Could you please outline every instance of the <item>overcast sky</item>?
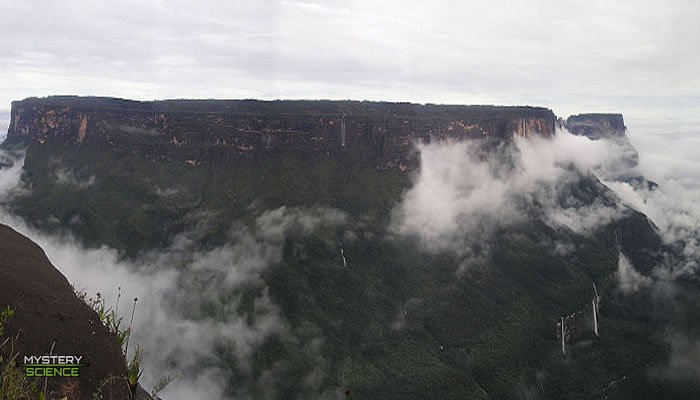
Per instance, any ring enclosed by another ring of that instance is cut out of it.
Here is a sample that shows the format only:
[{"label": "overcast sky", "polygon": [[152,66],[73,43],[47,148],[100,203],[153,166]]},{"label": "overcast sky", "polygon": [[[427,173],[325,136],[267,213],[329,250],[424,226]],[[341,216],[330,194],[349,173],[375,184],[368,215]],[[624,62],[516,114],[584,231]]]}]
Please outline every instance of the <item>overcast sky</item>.
[{"label": "overcast sky", "polygon": [[482,0],[476,1],[314,1],[123,1],[30,1],[0,0],[0,129],[6,130],[10,100],[54,94],[101,95],[140,99],[183,98],[309,98],[360,99],[446,103],[531,104],[551,107],[559,116],[588,111],[622,111],[628,121],[695,121],[700,112],[700,5],[692,1],[557,0],[527,1]]}]

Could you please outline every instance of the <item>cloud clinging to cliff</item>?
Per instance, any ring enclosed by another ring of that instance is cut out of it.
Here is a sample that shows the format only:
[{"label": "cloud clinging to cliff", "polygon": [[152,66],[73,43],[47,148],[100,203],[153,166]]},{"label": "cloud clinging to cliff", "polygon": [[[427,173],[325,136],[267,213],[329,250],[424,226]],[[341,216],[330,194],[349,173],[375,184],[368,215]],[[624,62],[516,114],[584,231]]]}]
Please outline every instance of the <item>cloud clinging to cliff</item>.
[{"label": "cloud clinging to cliff", "polygon": [[514,146],[505,146],[485,160],[481,156],[481,150],[477,142],[465,142],[453,144],[432,143],[421,147],[421,169],[412,188],[406,192],[401,202],[393,211],[393,230],[397,233],[417,238],[422,246],[429,251],[455,250],[459,253],[470,252],[473,248],[488,249],[488,238],[500,228],[525,221],[532,217],[533,204],[542,204],[544,221],[554,227],[563,227],[579,234],[590,235],[600,226],[620,218],[625,214],[627,208],[605,203],[606,198],[598,198],[590,204],[585,204],[572,195],[570,185],[592,170],[606,170],[605,166],[618,157],[619,147],[607,140],[593,141],[585,137],[572,135],[566,131],[559,131],[552,139],[535,137],[531,139],[515,138]]},{"label": "cloud clinging to cliff", "polygon": [[700,109],[700,80],[696,72],[700,67],[700,28],[697,24],[700,6],[690,1],[628,1],[522,2],[509,0],[456,2],[386,1],[381,2],[293,0],[210,2],[161,1],[96,3],[82,0],[57,3],[0,1],[0,10],[6,18],[0,29],[0,110],[8,108],[10,100],[58,93],[107,95],[145,99],[178,97],[347,98],[462,103],[526,103],[552,106],[562,115],[577,111],[618,110],[636,116],[657,115],[687,117]]}]

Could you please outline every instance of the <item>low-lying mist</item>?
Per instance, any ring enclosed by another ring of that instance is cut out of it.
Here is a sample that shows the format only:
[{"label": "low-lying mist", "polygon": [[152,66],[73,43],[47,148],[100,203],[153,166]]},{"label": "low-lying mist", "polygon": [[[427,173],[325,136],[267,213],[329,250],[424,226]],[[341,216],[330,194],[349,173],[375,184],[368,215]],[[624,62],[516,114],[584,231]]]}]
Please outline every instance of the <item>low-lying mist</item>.
[{"label": "low-lying mist", "polygon": [[502,145],[485,157],[480,143],[467,141],[455,144],[430,144],[421,146],[421,172],[416,176],[414,185],[405,195],[402,202],[394,210],[392,228],[396,233],[416,237],[425,250],[437,252],[451,250],[471,257],[475,248],[488,252],[488,239],[498,229],[539,217],[555,228],[563,227],[581,235],[590,235],[598,228],[624,215],[626,207],[619,205],[611,195],[584,201],[573,193],[574,185],[594,171],[606,174],[625,149],[607,140],[593,141],[561,130],[551,139],[537,137],[530,139],[516,137],[513,145]]}]

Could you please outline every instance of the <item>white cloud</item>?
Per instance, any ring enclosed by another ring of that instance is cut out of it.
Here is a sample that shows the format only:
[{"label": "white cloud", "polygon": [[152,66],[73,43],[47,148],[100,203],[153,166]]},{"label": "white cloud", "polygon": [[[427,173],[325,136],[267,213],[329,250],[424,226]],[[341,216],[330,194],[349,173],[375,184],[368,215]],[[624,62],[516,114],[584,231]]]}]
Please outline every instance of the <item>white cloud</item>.
[{"label": "white cloud", "polygon": [[619,289],[624,293],[628,294],[637,292],[641,288],[650,286],[652,282],[651,278],[643,275],[636,271],[628,258],[620,252],[618,260],[617,280]]},{"label": "white cloud", "polygon": [[605,182],[622,200],[633,208],[647,215],[659,229],[664,241],[676,248],[681,259],[671,265],[666,265],[670,270],[663,272],[673,277],[681,275],[691,276],[700,271],[700,186],[691,185],[690,187],[674,180],[666,180],[661,182],[660,186],[653,190],[644,187],[640,188],[633,188],[630,184],[623,182]]},{"label": "white cloud", "polygon": [[624,215],[625,209],[614,204],[613,200],[601,196],[590,203],[582,203],[571,194],[570,184],[576,182],[592,170],[605,170],[611,161],[616,159],[617,149],[606,141],[594,141],[560,130],[552,139],[537,138],[529,139],[516,138],[513,146],[502,146],[499,151],[490,153],[488,159],[483,159],[479,149],[480,143],[469,141],[453,144],[430,144],[421,146],[421,168],[411,189],[406,192],[402,201],[395,209],[393,215],[393,230],[400,234],[417,237],[425,249],[432,251],[451,249],[459,252],[470,251],[469,243],[483,246],[496,229],[532,218],[530,207],[535,202],[543,205],[545,221],[554,226],[566,228],[583,235],[590,235],[599,227]]},{"label": "white cloud", "polygon": [[593,204],[570,207],[562,207],[551,210],[549,214],[549,221],[555,225],[559,225],[567,227],[577,233],[589,236],[595,233],[596,229],[601,226],[604,226],[624,216],[626,210],[620,207],[607,205],[597,199]]},{"label": "white cloud", "polygon": [[28,192],[30,190],[21,185],[21,179],[24,163],[24,154],[15,153],[10,151],[0,150],[0,201],[4,201]]},{"label": "white cloud", "polygon": [[75,172],[71,170],[63,168],[59,168],[55,173],[56,177],[56,183],[60,185],[66,185],[71,186],[76,189],[80,190],[88,188],[95,184],[95,176],[91,174],[88,178],[83,179],[77,176]]},{"label": "white cloud", "polygon": [[439,251],[449,248],[461,247],[459,243],[467,234],[477,232],[488,235],[488,230],[496,226],[491,224],[491,220],[514,220],[518,218],[515,208],[508,206],[508,196],[514,188],[509,188],[509,182],[496,176],[489,163],[480,161],[472,143],[464,142],[456,144],[435,144],[421,147],[421,170],[414,185],[405,195],[403,201],[394,211],[394,227],[398,233],[418,236],[424,246],[430,250]]},{"label": "white cloud", "polygon": [[640,170],[647,178],[660,182],[673,181],[686,186],[700,187],[700,134],[700,122],[684,123],[680,121],[672,121],[674,122],[637,124],[630,127],[629,137],[635,147],[640,151]]}]

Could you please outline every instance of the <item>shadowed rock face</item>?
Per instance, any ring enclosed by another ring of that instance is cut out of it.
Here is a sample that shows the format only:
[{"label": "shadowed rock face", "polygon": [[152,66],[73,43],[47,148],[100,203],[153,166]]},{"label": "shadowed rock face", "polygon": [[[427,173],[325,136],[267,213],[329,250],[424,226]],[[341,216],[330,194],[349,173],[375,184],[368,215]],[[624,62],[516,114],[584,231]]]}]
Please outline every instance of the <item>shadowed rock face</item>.
[{"label": "shadowed rock face", "polygon": [[[97,314],[85,303],[77,297],[68,281],[49,261],[41,248],[35,243],[6,226],[0,224],[0,309],[10,306],[15,312],[5,326],[5,335],[16,339],[14,348],[23,363],[23,356],[48,355],[55,339],[53,355],[82,355],[89,366],[81,369],[80,378],[48,378],[48,398],[91,399],[100,389],[105,398],[124,399],[129,398],[125,380],[126,364],[116,339],[101,323]],[[43,378],[34,378],[43,387]],[[108,384],[103,382],[112,376]]]},{"label": "shadowed rock face", "polygon": [[217,165],[248,163],[266,156],[289,153],[309,158],[327,157],[345,153],[353,154],[361,162],[373,163],[380,169],[409,167],[412,161],[413,143],[436,141],[450,142],[464,139],[509,140],[513,135],[554,135],[556,117],[550,109],[535,107],[462,106],[398,103],[339,101],[182,100],[143,102],[106,98],[62,96],[13,102],[8,140],[27,140],[33,143],[58,142],[68,147],[88,145],[112,148],[116,151],[142,155],[152,161],[179,161],[190,165],[211,164]]},{"label": "shadowed rock face", "polygon": [[564,125],[567,130],[573,134],[578,135],[586,136],[594,140],[604,138],[624,137],[626,129],[622,114],[612,114],[592,113],[590,114],[583,114],[573,115],[567,118]]}]

